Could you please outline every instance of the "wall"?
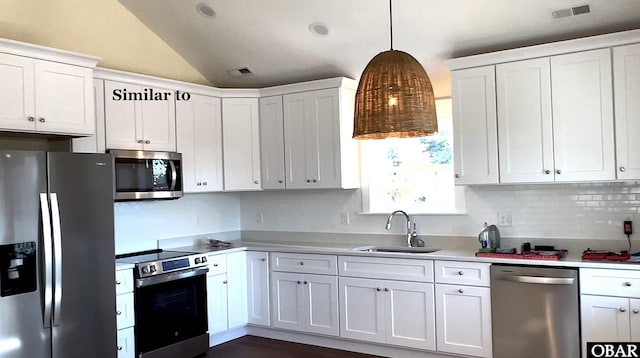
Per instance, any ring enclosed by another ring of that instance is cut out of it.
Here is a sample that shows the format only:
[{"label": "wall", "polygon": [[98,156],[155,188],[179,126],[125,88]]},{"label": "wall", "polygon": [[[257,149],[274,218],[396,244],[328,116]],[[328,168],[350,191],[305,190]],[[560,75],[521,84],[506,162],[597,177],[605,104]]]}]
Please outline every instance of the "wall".
[{"label": "wall", "polygon": [[115,203],[115,238],[116,254],[134,252],[158,248],[156,240],[201,234],[240,230],[240,214],[239,199],[235,193],[210,193],[208,194],[187,194],[183,197],[175,200],[145,201],[119,202]]},{"label": "wall", "polygon": [[[466,187],[466,215],[436,215],[414,216],[419,235],[454,236],[467,236],[476,237],[484,222],[496,223],[498,213],[511,213],[513,226],[500,228],[502,236],[516,238],[605,239],[627,241],[622,232],[622,221],[628,218],[635,220],[640,209],[640,185],[632,183],[603,183],[599,184],[563,184]],[[240,199],[242,229],[262,231],[288,231],[346,233],[368,233],[383,234],[387,215],[360,215],[361,201],[359,190],[319,190],[315,191],[279,191],[242,194]],[[393,233],[403,233],[405,229],[399,218],[394,221]],[[350,225],[342,224],[342,213],[349,213]],[[257,223],[256,213],[262,213],[264,223]]]},{"label": "wall", "polygon": [[211,85],[206,79],[116,0],[1,0],[0,5],[0,37],[60,49],[101,57],[99,66],[201,84]]}]

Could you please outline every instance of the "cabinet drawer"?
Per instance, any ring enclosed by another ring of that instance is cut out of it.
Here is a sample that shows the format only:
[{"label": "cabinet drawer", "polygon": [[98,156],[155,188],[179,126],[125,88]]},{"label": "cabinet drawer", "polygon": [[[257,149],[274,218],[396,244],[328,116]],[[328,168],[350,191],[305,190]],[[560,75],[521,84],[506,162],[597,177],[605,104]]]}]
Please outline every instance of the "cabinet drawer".
[{"label": "cabinet drawer", "polygon": [[272,271],[296,272],[303,273],[309,273],[333,275],[337,275],[337,257],[333,255],[309,254],[283,253],[272,253],[271,267]]},{"label": "cabinet drawer", "polygon": [[631,297],[640,297],[640,272],[633,270],[617,270],[580,268],[580,290],[582,294],[588,294],[614,296]]},{"label": "cabinet drawer", "polygon": [[344,276],[359,277],[379,279],[391,279],[407,281],[429,282],[433,282],[433,260],[378,258],[350,256],[339,256],[339,275]]},{"label": "cabinet drawer", "polygon": [[208,275],[215,275],[219,274],[226,273],[227,269],[226,254],[219,254],[217,255],[212,255],[208,256],[209,267],[208,265],[209,270]]},{"label": "cabinet drawer", "polygon": [[134,326],[135,322],[134,305],[134,293],[128,293],[126,294],[116,296],[116,307],[117,329],[122,329]]},{"label": "cabinet drawer", "polygon": [[121,294],[133,291],[133,269],[125,269],[123,270],[118,270],[115,272],[115,276],[116,294]]},{"label": "cabinet drawer", "polygon": [[463,262],[451,261],[435,261],[435,279],[436,283],[447,283],[459,285],[490,286],[490,264],[486,263]]},{"label": "cabinet drawer", "polygon": [[130,327],[125,329],[119,330],[117,332],[117,358],[135,358],[135,344],[134,327]]}]

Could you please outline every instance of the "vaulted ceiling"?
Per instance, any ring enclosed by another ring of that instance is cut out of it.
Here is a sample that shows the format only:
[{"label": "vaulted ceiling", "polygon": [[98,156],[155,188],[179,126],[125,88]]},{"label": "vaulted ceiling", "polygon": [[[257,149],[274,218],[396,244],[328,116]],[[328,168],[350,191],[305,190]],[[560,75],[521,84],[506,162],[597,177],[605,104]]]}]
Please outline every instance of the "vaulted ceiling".
[{"label": "vaulted ceiling", "polygon": [[[385,0],[121,0],[119,1],[215,85],[219,87],[261,87],[338,76],[344,76],[357,79],[370,59],[378,53],[390,49],[389,2]],[[393,48],[411,53],[424,66],[432,80],[437,98],[450,95],[449,72],[445,62],[450,58],[566,39],[640,28],[640,0],[528,0],[393,0]],[[590,13],[556,18],[551,13],[589,4]],[[247,67],[253,74],[235,77],[227,71]],[[329,31],[324,37],[309,30],[318,22]],[[199,4],[204,4],[202,12],[213,16],[207,17],[197,10]]]}]

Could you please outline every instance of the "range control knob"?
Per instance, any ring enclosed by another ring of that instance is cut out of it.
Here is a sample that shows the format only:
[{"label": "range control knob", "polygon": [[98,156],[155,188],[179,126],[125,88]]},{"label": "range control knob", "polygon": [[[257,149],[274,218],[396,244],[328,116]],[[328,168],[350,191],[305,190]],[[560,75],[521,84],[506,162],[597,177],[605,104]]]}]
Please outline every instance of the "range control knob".
[{"label": "range control knob", "polygon": [[157,271],[157,269],[155,265],[151,265],[149,268],[149,270],[152,274],[153,273]]},{"label": "range control knob", "polygon": [[199,257],[194,259],[195,263],[196,264],[200,264],[201,263],[201,259]]},{"label": "range control knob", "polygon": [[204,256],[201,258],[201,262],[203,263],[206,263],[207,262],[207,258],[208,257]]},{"label": "range control knob", "polygon": [[141,271],[142,271],[143,274],[147,274],[149,272],[147,267],[143,267]]}]

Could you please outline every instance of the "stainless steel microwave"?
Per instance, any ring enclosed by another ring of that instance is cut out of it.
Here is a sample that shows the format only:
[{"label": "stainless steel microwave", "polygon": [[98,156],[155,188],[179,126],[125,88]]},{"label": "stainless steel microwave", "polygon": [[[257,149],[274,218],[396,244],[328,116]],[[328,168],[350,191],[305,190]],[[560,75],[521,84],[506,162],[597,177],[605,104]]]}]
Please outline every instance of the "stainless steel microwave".
[{"label": "stainless steel microwave", "polygon": [[175,199],[183,196],[182,165],[182,157],[180,153],[147,151],[123,150],[109,150],[114,159],[114,173],[115,177],[114,190],[115,201],[154,199]]}]

